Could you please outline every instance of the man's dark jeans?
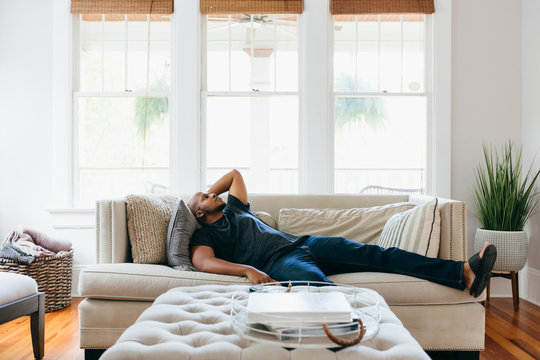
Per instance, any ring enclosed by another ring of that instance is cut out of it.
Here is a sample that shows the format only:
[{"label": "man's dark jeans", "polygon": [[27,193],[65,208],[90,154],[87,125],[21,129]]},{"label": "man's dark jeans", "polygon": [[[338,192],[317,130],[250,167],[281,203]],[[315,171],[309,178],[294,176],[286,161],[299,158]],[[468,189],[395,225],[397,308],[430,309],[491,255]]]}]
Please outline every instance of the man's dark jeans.
[{"label": "man's dark jeans", "polygon": [[463,262],[430,258],[396,248],[390,248],[386,249],[379,246],[354,242],[341,237],[329,237],[311,236],[300,246],[287,253],[273,264],[268,275],[278,281],[297,280],[331,282],[326,276],[336,274],[358,272],[381,272],[408,275],[461,290],[465,288],[463,280]]}]

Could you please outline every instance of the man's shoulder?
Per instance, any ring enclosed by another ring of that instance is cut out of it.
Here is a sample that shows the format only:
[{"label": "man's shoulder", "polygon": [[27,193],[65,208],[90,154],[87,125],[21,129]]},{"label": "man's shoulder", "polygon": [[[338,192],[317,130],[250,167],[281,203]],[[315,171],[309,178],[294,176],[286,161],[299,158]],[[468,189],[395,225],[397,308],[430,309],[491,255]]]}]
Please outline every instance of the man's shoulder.
[{"label": "man's shoulder", "polygon": [[190,246],[203,245],[212,246],[213,244],[213,238],[214,238],[212,230],[209,226],[203,225],[203,226],[195,231],[192,235],[190,241]]}]

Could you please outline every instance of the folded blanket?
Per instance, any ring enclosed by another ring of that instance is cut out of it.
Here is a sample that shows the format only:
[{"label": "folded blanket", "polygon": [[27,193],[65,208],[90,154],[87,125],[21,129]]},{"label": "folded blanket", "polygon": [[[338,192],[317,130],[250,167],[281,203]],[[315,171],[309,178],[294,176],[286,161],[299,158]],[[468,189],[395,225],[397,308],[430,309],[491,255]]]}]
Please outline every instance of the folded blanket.
[{"label": "folded blanket", "polygon": [[26,254],[26,255],[37,256],[55,255],[56,253],[34,243],[34,242],[31,236],[22,232],[20,229],[15,229],[7,236],[3,243],[4,246],[8,244],[12,244]]},{"label": "folded blanket", "polygon": [[20,263],[27,264],[32,263],[35,259],[35,257],[31,255],[28,255],[22,251],[22,250],[10,243],[9,243],[4,246],[0,252],[0,258],[15,260]]},{"label": "folded blanket", "polygon": [[64,251],[69,251],[72,247],[72,243],[68,240],[58,239],[52,238],[41,232],[27,228],[23,228],[22,232],[31,236],[35,244],[41,246],[46,249],[58,253]]}]

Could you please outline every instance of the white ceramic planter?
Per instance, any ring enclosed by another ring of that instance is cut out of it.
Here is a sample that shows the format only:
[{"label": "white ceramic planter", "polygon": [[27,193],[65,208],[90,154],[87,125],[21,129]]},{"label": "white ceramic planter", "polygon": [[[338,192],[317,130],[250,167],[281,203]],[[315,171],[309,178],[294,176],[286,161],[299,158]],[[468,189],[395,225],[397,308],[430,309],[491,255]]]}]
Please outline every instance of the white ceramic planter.
[{"label": "white ceramic planter", "polygon": [[475,253],[479,251],[485,242],[487,241],[496,246],[497,250],[497,259],[493,271],[520,271],[524,266],[527,260],[528,252],[528,240],[525,231],[495,231],[482,229],[478,228],[475,235],[474,244]]}]

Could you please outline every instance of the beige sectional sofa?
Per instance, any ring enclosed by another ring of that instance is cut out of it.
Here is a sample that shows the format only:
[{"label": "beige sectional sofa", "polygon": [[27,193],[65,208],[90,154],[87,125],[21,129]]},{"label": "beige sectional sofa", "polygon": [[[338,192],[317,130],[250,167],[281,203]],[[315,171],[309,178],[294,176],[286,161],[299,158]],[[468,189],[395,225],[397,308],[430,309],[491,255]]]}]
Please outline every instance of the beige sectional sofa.
[{"label": "beige sectional sofa", "polygon": [[[87,267],[81,271],[79,282],[79,292],[85,299],[79,306],[80,332],[80,347],[86,349],[105,349],[113,345],[122,332],[135,321],[142,312],[151,305],[156,297],[174,287],[210,284],[249,284],[246,278],[197,272],[175,270],[165,265],[132,263],[126,220],[126,205],[124,200],[104,200],[97,203],[97,264]],[[381,294],[394,312],[425,350],[440,351],[471,351],[473,358],[479,356],[474,353],[484,348],[485,315],[483,306],[478,303],[484,298],[473,299],[466,291],[460,291],[426,281],[402,275],[377,273],[352,273],[329,276],[333,282],[374,289]],[[253,211],[266,211],[277,221],[280,208],[331,208],[338,209],[363,208],[407,201],[419,204],[433,198],[423,196],[415,198],[404,195],[251,195],[249,199]],[[439,257],[445,259],[466,260],[466,208],[463,202],[439,198],[441,235]],[[87,350],[87,355],[95,353]]]}]

